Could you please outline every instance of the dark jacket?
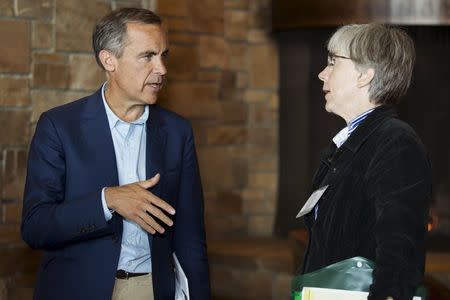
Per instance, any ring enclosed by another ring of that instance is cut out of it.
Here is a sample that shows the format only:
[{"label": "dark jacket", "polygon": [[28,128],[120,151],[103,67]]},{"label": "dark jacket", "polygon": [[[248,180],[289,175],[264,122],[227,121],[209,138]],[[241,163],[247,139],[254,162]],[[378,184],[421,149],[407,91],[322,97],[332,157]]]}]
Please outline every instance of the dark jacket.
[{"label": "dark jacket", "polygon": [[[119,185],[113,142],[100,90],[93,95],[43,113],[37,125],[30,149],[23,208],[22,237],[32,247],[44,250],[42,263],[37,276],[34,299],[93,299],[98,300],[111,299],[120,252],[123,218],[116,213],[110,221],[105,220],[101,199],[102,187]],[[173,206],[177,212],[174,218],[174,226],[167,228],[164,234],[156,234],[148,240],[151,244],[152,276],[155,300],[174,299],[175,279],[172,252],[175,251],[189,281],[191,299],[210,300],[209,279],[203,213],[203,200],[192,130],[188,121],[155,105],[151,105],[147,125],[146,164],[146,178],[152,177],[157,173],[161,173],[161,180],[150,190]]]},{"label": "dark jacket", "polygon": [[333,143],[322,152],[320,165],[314,177],[312,191],[324,186],[329,185],[319,202],[318,218],[314,221],[314,211],[305,216],[305,222],[309,231],[309,242],[302,273],[307,273],[350,257],[361,256],[375,261],[376,265],[373,276],[374,280],[370,290],[369,299],[385,299],[390,296],[397,300],[411,299],[417,286],[422,282],[424,270],[426,227],[431,196],[431,167],[424,146],[412,128],[397,118],[395,111],[392,107],[380,106],[373,111],[359,126],[339,149]]}]

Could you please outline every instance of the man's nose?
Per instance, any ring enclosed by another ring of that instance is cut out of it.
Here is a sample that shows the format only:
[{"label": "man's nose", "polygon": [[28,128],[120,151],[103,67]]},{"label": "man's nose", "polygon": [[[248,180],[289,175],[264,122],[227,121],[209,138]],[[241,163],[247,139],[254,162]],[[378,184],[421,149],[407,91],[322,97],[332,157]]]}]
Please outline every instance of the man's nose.
[{"label": "man's nose", "polygon": [[167,69],[165,65],[165,62],[161,59],[159,59],[155,67],[154,71],[159,75],[166,75],[167,71]]}]

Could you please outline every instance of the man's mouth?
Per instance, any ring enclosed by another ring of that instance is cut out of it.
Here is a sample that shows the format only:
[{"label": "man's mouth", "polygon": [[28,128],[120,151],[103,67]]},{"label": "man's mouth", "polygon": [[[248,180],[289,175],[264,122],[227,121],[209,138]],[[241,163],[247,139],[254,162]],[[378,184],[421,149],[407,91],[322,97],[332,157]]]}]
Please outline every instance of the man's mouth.
[{"label": "man's mouth", "polygon": [[146,84],[151,87],[153,90],[158,91],[162,88],[162,82],[155,82],[151,83]]}]

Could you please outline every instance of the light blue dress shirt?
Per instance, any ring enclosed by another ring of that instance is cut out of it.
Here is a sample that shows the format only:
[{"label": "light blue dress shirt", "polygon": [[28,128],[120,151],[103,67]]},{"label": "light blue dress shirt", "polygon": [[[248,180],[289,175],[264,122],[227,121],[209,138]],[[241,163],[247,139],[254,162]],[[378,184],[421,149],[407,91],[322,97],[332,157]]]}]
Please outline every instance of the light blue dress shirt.
[{"label": "light blue dress shirt", "polygon": [[[150,109],[146,106],[143,114],[136,120],[129,123],[121,120],[117,116],[111,109],[106,101],[104,93],[107,82],[102,87],[102,96],[104,105],[107,115],[113,141],[118,173],[119,185],[125,185],[146,179],[146,124]],[[130,272],[146,273],[151,271],[151,256],[148,233],[135,223],[125,219],[123,221],[123,231],[120,255],[118,268]],[[104,193],[105,187],[102,191],[102,201],[105,218],[108,222],[112,217],[112,214],[106,204]]]}]

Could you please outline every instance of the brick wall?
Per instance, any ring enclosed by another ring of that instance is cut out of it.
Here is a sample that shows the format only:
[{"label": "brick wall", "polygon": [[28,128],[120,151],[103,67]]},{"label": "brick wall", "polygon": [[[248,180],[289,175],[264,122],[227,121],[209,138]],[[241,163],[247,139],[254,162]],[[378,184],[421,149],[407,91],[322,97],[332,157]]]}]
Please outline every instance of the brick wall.
[{"label": "brick wall", "polygon": [[22,198],[28,146],[36,123],[41,113],[50,108],[84,96],[96,90],[106,77],[96,65],[91,51],[90,36],[95,20],[116,7],[137,6],[156,9],[169,26],[170,53],[168,82],[161,96],[160,103],[190,119],[194,127],[205,196],[207,234],[209,240],[247,235],[268,237],[272,235],[276,203],[278,159],[278,64],[277,49],[270,35],[270,0],[148,0],[144,1],[82,0],[0,0],[0,35],[2,39],[0,52],[0,299],[25,299],[30,297],[39,252],[29,250],[20,239],[19,230]]},{"label": "brick wall", "polygon": [[273,228],[276,199],[278,160],[277,152],[278,142],[278,99],[277,95],[278,79],[277,50],[274,42],[270,37],[270,1],[230,0],[159,0],[158,11],[168,24],[171,52],[169,62],[169,82],[161,98],[161,103],[193,121],[205,195],[207,234],[210,239],[226,236],[246,235],[271,236]]}]

